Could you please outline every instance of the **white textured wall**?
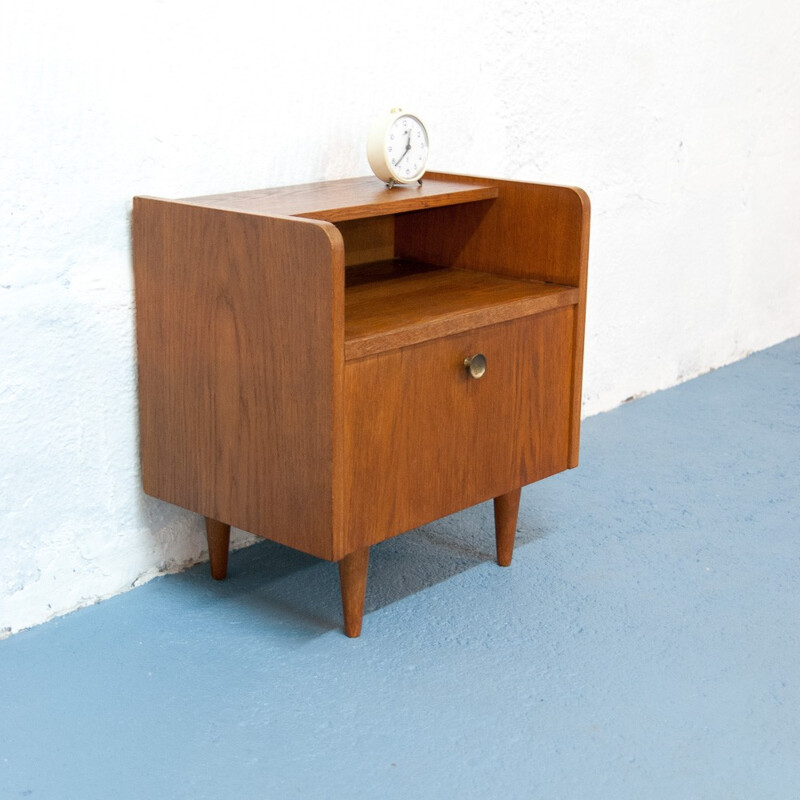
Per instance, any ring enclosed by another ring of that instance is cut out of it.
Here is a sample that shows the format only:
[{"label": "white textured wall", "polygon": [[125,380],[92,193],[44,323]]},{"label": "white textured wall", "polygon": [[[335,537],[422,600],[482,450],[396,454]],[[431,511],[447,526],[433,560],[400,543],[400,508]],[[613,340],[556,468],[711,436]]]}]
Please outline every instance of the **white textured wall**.
[{"label": "white textured wall", "polygon": [[499,177],[581,185],[593,200],[584,412],[590,414],[693,376],[800,332],[800,204],[800,6],[793,0],[724,0],[485,2],[221,3],[139,0],[135,3],[29,2],[0,6],[0,630],[11,632],[117,592],[203,555],[200,519],[142,495],[138,470],[133,311],[129,231],[130,196],[139,193],[170,197],[366,174],[365,129],[374,113],[398,104],[417,111],[429,122],[433,167]]}]

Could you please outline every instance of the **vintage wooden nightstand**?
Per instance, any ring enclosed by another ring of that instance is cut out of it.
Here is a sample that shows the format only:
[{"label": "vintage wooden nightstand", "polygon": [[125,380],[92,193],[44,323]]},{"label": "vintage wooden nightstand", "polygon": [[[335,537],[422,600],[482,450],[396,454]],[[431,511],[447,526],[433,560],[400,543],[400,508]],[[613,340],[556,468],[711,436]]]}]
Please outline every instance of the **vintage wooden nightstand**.
[{"label": "vintage wooden nightstand", "polygon": [[205,515],[213,577],[225,577],[231,525],[339,564],[346,634],[360,634],[370,545],[471,505],[494,498],[498,563],[511,562],[521,487],[578,464],[589,219],[589,198],[579,189],[429,173],[421,185],[387,189],[372,177],[169,201],[138,196],[134,201],[134,253],[143,485],[147,493]]}]

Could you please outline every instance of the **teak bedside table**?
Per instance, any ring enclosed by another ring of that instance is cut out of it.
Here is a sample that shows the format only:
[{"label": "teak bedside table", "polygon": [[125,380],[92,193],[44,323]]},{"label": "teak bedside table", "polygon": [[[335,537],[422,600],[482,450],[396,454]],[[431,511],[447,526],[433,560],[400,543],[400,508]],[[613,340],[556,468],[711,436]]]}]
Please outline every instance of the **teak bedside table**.
[{"label": "teak bedside table", "polygon": [[589,199],[580,189],[428,173],[423,184],[387,189],[372,177],[169,201],[139,197],[134,199],[134,246],[142,469],[145,492],[205,516],[212,576],[225,577],[231,525],[339,564],[346,634],[360,634],[370,546],[387,538],[494,497],[498,563],[511,562],[521,487],[578,464],[589,218]]}]

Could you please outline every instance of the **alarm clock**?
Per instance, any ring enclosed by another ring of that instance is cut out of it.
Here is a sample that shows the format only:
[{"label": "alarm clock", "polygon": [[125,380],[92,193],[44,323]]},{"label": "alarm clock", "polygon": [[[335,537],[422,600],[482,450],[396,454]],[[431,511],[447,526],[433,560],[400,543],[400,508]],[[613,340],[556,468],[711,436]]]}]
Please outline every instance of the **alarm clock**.
[{"label": "alarm clock", "polygon": [[426,127],[418,117],[397,108],[388,113],[378,117],[372,122],[367,141],[367,155],[370,166],[375,175],[390,188],[397,184],[421,183],[426,167],[429,149],[429,142]]}]

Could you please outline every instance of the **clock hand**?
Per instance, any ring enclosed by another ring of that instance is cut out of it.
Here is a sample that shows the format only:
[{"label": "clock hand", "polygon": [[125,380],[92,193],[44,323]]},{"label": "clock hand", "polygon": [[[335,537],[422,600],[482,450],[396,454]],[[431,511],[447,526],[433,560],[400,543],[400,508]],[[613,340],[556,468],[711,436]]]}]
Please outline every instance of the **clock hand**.
[{"label": "clock hand", "polygon": [[401,156],[397,160],[395,163],[395,166],[399,165],[400,161],[404,158],[411,148],[410,141],[410,134],[409,136],[409,141],[406,146],[405,150]]}]

